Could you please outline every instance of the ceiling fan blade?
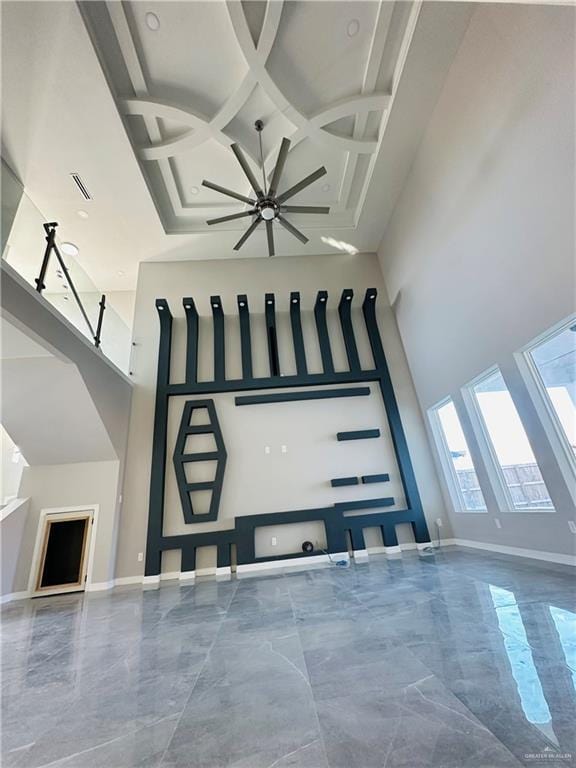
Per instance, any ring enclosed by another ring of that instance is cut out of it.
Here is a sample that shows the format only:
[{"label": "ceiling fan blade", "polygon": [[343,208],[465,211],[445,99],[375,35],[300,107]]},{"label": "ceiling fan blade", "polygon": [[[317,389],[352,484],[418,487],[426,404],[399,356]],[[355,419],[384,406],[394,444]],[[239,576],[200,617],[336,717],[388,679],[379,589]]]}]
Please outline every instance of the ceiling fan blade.
[{"label": "ceiling fan blade", "polygon": [[213,183],[205,180],[202,181],[202,186],[206,187],[220,193],[250,204],[254,206],[256,201],[245,196]]},{"label": "ceiling fan blade", "polygon": [[330,208],[326,206],[282,206],[282,211],[287,212],[293,213],[312,214],[327,214],[330,212]]},{"label": "ceiling fan blade", "polygon": [[266,225],[268,246],[269,256],[271,257],[275,255],[274,241],[273,230],[273,225],[272,221],[266,221]]},{"label": "ceiling fan blade", "polygon": [[276,163],[270,183],[269,194],[270,197],[274,197],[280,180],[291,143],[289,139],[283,138]]},{"label": "ceiling fan blade", "polygon": [[259,224],[263,220],[258,216],[253,222],[233,248],[235,250],[239,250],[246,241],[253,233]]},{"label": "ceiling fan blade", "polygon": [[308,186],[318,179],[325,175],[327,172],[325,167],[321,167],[311,174],[277,197],[277,202],[280,203],[292,197],[300,191]]},{"label": "ceiling fan blade", "polygon": [[304,235],[289,222],[284,218],[280,215],[276,218],[280,223],[283,226],[292,234],[303,243],[308,243],[308,238]]},{"label": "ceiling fan blade", "polygon": [[242,151],[238,144],[232,143],[231,147],[247,178],[252,188],[259,198],[262,198],[264,194],[261,187],[248,164]]},{"label": "ceiling fan blade", "polygon": [[217,224],[228,221],[236,219],[253,215],[257,213],[257,209],[253,209],[246,211],[213,219],[207,220],[206,224],[210,225]]}]

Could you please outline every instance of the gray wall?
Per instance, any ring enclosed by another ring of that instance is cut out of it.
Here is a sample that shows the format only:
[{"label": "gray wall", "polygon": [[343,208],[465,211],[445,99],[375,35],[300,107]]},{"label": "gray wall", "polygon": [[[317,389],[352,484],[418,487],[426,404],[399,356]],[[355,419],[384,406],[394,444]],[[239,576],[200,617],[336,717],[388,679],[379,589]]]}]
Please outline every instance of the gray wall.
[{"label": "gray wall", "polygon": [[20,490],[20,497],[30,499],[28,512],[13,591],[27,591],[30,571],[41,510],[49,508],[74,507],[80,509],[84,506],[99,505],[98,518],[95,531],[96,545],[92,574],[88,574],[90,583],[99,583],[111,581],[113,576],[115,545],[116,501],[119,472],[119,460],[43,466],[31,466],[24,469]]},{"label": "gray wall", "polygon": [[[73,366],[50,357],[3,361],[5,366],[21,365],[28,368],[27,373],[17,369],[14,374],[24,376],[20,394],[35,397],[34,380],[43,375],[36,362],[69,368],[85,389],[81,400],[69,398],[66,408],[60,410],[60,422],[65,421],[66,429],[48,421],[52,415],[29,408],[29,419],[44,417],[43,451],[34,456],[37,466],[30,466],[23,473],[19,495],[32,497],[18,568],[15,591],[26,590],[40,509],[47,507],[60,507],[95,503],[100,504],[100,523],[96,532],[97,552],[92,580],[96,582],[109,581],[113,578],[120,507],[132,389],[132,382],[90,344],[81,334],[41,297],[6,263],[2,261],[2,317],[18,328],[25,330],[52,353]],[[70,438],[69,429],[81,432],[88,426],[87,418],[93,422],[101,420],[100,438],[105,438],[105,450],[97,450],[97,441],[92,441],[93,454],[83,450],[72,456],[72,448],[79,445]],[[30,424],[25,421],[26,412],[22,411],[21,429],[25,426],[31,436]],[[50,452],[49,440],[50,430],[57,450]],[[58,439],[67,442],[68,454],[58,446]],[[55,385],[56,379],[45,378],[44,385]],[[65,400],[70,390],[61,392],[60,400]],[[19,434],[11,433],[13,439],[19,442]],[[15,402],[18,392],[14,387],[12,394]],[[74,462],[80,459],[80,463],[53,463],[57,461]]]},{"label": "gray wall", "polygon": [[[295,372],[287,309],[290,290],[300,290],[309,370],[322,370],[312,311],[317,290],[329,290],[329,318],[336,369],[347,370],[341,331],[335,310],[343,287],[353,287],[358,308],[367,287],[379,288],[379,323],[427,515],[430,522],[443,515],[443,501],[408,369],[391,310],[387,305],[379,264],[374,253],[355,256],[337,254],[324,256],[194,262],[144,263],[140,268],[134,324],[135,349],[132,362],[135,386],[132,410],[116,575],[123,578],[144,572],[137,553],[145,551],[158,337],[158,316],[153,302],[159,297],[168,299],[174,319],[172,381],[184,380],[185,324],[182,296],[194,296],[200,315],[200,379],[209,380],[212,374],[212,339],[209,296],[218,293],[229,316],[226,323],[227,377],[241,377],[241,366],[236,294],[248,293],[251,315],[255,375],[269,375],[263,310],[265,291],[275,292],[282,373]],[[235,408],[232,395],[218,395],[215,400],[229,454],[219,519],[216,523],[194,524],[194,531],[231,527],[236,515],[318,506],[350,496],[350,489],[331,489],[329,479],[343,473],[389,471],[393,480],[383,492],[356,488],[354,497],[393,493],[401,504],[401,490],[379,393],[369,398]],[[182,533],[184,529],[171,458],[180,415],[175,402],[170,414],[165,523],[165,532]],[[293,525],[288,531],[260,534],[257,543],[261,554],[288,552],[309,535],[322,542],[322,532]],[[347,457],[334,439],[335,429],[360,424],[382,427],[384,438],[348,448]],[[358,309],[354,318],[362,359],[370,365],[369,347]],[[174,552],[164,557],[163,572],[179,571],[180,559]],[[203,553],[196,564],[199,569],[214,566],[215,551]],[[277,549],[270,548],[271,534],[279,537]]]},{"label": "gray wall", "polygon": [[[499,514],[481,462],[476,465],[489,509],[488,514],[451,514],[456,537],[566,554],[574,551],[574,540],[566,521],[575,517],[570,496],[512,354],[574,311],[574,134],[574,68],[576,11],[572,7],[496,5],[478,6],[473,16],[379,250],[380,261],[417,392],[423,411],[449,394],[456,400],[473,456],[479,452],[460,394],[460,387],[495,363],[501,368],[524,423],[556,509],[556,514],[518,513]],[[495,527],[494,516],[502,518],[502,531]]]}]

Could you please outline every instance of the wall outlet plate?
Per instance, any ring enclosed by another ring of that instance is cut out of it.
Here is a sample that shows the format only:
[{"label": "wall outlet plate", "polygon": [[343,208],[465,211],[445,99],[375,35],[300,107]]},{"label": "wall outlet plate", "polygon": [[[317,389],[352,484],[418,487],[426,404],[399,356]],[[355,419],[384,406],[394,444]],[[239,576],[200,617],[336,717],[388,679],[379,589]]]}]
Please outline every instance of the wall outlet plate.
[{"label": "wall outlet plate", "polygon": [[502,527],[501,521],[497,518],[494,518],[494,522],[497,528],[499,529],[503,528]]},{"label": "wall outlet plate", "polygon": [[265,446],[264,450],[265,454],[270,454],[271,452],[271,450],[270,446]]},{"label": "wall outlet plate", "polygon": [[143,560],[143,554],[144,553],[140,552],[138,554],[137,560],[138,558],[138,562],[142,562]]},{"label": "wall outlet plate", "polygon": [[443,526],[443,522],[442,518],[437,518],[436,521],[436,523],[438,527],[442,527]]},{"label": "wall outlet plate", "polygon": [[572,534],[576,534],[576,523],[575,521],[569,520],[568,523],[569,528]]},{"label": "wall outlet plate", "polygon": [[285,454],[286,452],[287,454],[287,447],[286,445],[282,445],[281,448],[281,452]]},{"label": "wall outlet plate", "polygon": [[278,537],[274,536],[272,537],[271,538],[271,545],[273,546],[277,546],[277,538]]}]

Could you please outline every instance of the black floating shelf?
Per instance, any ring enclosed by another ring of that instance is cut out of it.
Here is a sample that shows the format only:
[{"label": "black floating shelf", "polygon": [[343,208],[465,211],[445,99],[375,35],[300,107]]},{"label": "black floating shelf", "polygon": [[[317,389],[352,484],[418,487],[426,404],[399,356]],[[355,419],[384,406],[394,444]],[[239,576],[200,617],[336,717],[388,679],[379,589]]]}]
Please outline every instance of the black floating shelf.
[{"label": "black floating shelf", "polygon": [[340,478],[331,479],[331,486],[334,487],[346,486],[357,485],[359,484],[358,477],[344,477]]},{"label": "black floating shelf", "polygon": [[364,439],[379,438],[380,436],[380,429],[369,429],[367,430],[352,431],[340,432],[337,433],[337,441],[343,441]]},{"label": "black floating shelf", "polygon": [[352,501],[340,502],[335,503],[334,507],[342,511],[362,509],[386,507],[395,505],[395,501],[393,497],[386,497],[380,498]]},{"label": "black floating shelf", "polygon": [[389,474],[374,474],[372,475],[361,476],[363,477],[361,479],[363,484],[368,484],[386,482],[390,480]]},{"label": "black floating shelf", "polygon": [[370,395],[370,387],[351,387],[332,390],[313,390],[302,392],[293,392],[277,393],[262,395],[257,395],[239,396],[235,398],[235,406],[238,406],[298,401],[340,398]]}]

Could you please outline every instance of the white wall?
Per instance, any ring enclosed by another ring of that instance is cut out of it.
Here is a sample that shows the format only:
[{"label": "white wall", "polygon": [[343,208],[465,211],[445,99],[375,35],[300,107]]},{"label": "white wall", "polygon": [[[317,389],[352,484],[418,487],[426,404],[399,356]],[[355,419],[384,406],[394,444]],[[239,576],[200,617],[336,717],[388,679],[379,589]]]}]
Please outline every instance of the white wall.
[{"label": "white wall", "polygon": [[12,440],[2,425],[0,423],[0,453],[1,463],[0,486],[0,505],[7,503],[8,499],[16,498],[19,488],[22,473],[26,463],[19,449]]},{"label": "white wall", "polygon": [[115,534],[119,471],[119,460],[70,464],[26,467],[23,473],[19,496],[31,498],[13,592],[27,591],[34,548],[41,510],[48,508],[99,505],[98,518],[94,533],[96,537],[95,556],[90,581],[96,583],[109,582],[113,577],[115,554]]},{"label": "white wall", "polygon": [[574,135],[574,100],[575,8],[493,4],[478,7],[475,11],[381,245],[379,258],[423,411],[447,395],[452,395],[460,412],[472,454],[478,456],[478,449],[460,394],[460,388],[491,365],[499,364],[521,415],[557,510],[555,514],[513,513],[501,515],[503,530],[495,528],[496,503],[480,460],[475,463],[489,508],[488,514],[453,514],[453,524],[456,537],[562,553],[574,551],[574,538],[569,532],[566,519],[575,519],[571,498],[512,355],[515,351],[574,311]]},{"label": "white wall", "polygon": [[[154,299],[167,298],[174,316],[173,331],[172,381],[184,380],[185,323],[182,297],[194,296],[200,316],[200,380],[209,380],[212,374],[212,338],[209,296],[220,294],[226,314],[227,377],[241,377],[240,342],[236,295],[248,293],[251,316],[254,375],[268,375],[267,345],[263,315],[265,292],[275,292],[281,372],[295,373],[288,308],[290,290],[300,290],[309,371],[321,371],[321,362],[312,311],[318,289],[329,291],[329,320],[336,370],[348,370],[336,308],[343,288],[355,289],[355,306],[360,308],[366,288],[379,288],[379,324],[425,508],[430,522],[443,513],[443,503],[413,387],[391,310],[387,305],[382,277],[375,254],[323,256],[195,262],[143,263],[140,268],[134,324],[135,349],[132,364],[135,382],[116,574],[118,578],[143,573],[143,563],[138,562],[137,553],[145,551],[159,323]],[[331,489],[329,479],[346,474],[390,471],[390,485],[355,488],[355,497],[394,495],[401,505],[402,493],[379,392],[367,398],[235,408],[232,394],[214,397],[228,452],[228,461],[218,522],[194,524],[193,532],[233,526],[233,516],[327,505],[351,496],[351,489]],[[173,443],[182,410],[171,406],[169,424],[165,532],[191,532],[192,526],[184,526],[172,466]],[[348,455],[344,460],[344,446],[335,441],[336,428],[349,429],[352,425],[381,426],[384,438],[346,447]],[[373,364],[359,308],[353,313],[361,358],[367,366]],[[288,551],[294,542],[308,537],[304,528],[295,535],[293,529],[281,535],[277,552]],[[179,558],[167,554],[163,564],[163,571],[180,570]],[[268,542],[258,540],[259,552],[269,553]],[[198,568],[210,565],[202,556]],[[272,447],[269,455],[264,452],[265,445]],[[284,443],[288,453],[280,452]]]}]

